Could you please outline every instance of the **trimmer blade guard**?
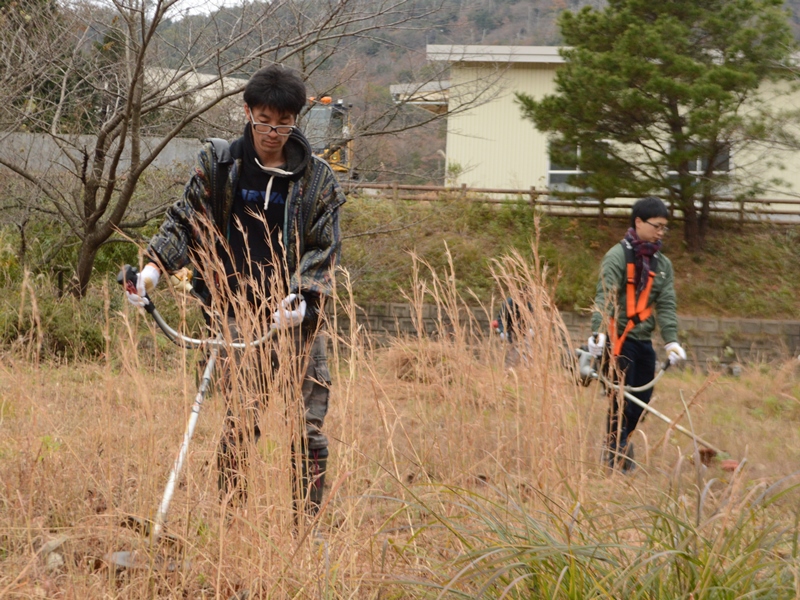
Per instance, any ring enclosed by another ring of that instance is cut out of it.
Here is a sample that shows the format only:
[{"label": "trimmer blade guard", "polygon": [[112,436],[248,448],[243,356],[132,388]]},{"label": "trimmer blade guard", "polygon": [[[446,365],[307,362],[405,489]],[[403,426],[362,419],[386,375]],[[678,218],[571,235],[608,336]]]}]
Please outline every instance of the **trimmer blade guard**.
[{"label": "trimmer blade guard", "polygon": [[[143,518],[135,515],[126,515],[119,525],[137,533],[149,539],[153,530],[154,524],[152,520]],[[180,547],[180,539],[173,535],[162,532],[159,537],[158,542],[168,544],[176,547]]]}]

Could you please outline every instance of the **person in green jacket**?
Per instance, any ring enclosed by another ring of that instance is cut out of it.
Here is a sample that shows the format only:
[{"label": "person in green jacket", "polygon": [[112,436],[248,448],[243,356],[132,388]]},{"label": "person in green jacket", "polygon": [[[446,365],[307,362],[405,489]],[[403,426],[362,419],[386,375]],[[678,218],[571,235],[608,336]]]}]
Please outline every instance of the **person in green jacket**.
[{"label": "person in green jacket", "polygon": [[[654,329],[658,325],[670,364],[686,359],[686,353],[679,343],[673,268],[671,261],[661,253],[662,240],[668,231],[668,209],[661,199],[649,195],[633,204],[630,226],[622,240],[608,251],[602,261],[592,317],[592,335],[588,341],[589,352],[603,360],[604,368],[620,375],[626,386],[640,387],[653,380],[656,368],[656,356],[651,339]],[[625,471],[634,468],[632,444],[629,440],[643,412],[642,408],[627,400],[621,408],[614,393],[607,420],[606,459],[611,468],[618,466]],[[653,392],[652,388],[632,394],[645,403],[649,403]]]}]

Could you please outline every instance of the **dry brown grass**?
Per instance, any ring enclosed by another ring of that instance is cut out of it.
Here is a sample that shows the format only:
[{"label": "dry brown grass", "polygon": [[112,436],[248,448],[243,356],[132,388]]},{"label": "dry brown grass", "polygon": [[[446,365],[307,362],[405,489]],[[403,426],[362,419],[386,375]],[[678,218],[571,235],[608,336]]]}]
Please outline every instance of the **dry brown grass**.
[{"label": "dry brown grass", "polygon": [[[32,364],[19,354],[4,354],[0,361],[0,598],[228,598],[233,592],[249,588],[257,598],[402,598],[423,596],[423,589],[402,581],[442,583],[449,578],[443,566],[470,550],[471,542],[453,529],[453,522],[467,523],[476,516],[458,495],[474,495],[526,507],[530,513],[567,520],[580,509],[602,511],[595,524],[625,522],[625,506],[656,500],[676,486],[689,490],[700,480],[729,477],[715,465],[701,472],[677,457],[692,455],[691,443],[675,434],[664,438],[665,425],[650,417],[635,437],[642,466],[634,476],[610,475],[598,466],[605,404],[596,387],[579,388],[565,365],[560,348],[565,330],[551,301],[551,288],[541,265],[528,266],[517,256],[495,264],[497,281],[511,296],[534,299],[522,319],[535,333],[527,360],[512,371],[503,369],[503,343],[484,337],[466,317],[450,273],[437,277],[420,264],[410,301],[438,303],[443,315],[437,331],[379,346],[360,329],[342,334],[335,345],[332,405],[326,428],[332,441],[326,504],[312,531],[295,527],[291,507],[289,444],[294,429],[285,405],[274,401],[265,413],[266,432],[248,468],[251,491],[246,506],[231,508],[228,519],[218,499],[214,458],[224,407],[218,393],[208,398],[168,520],[168,531],[181,539],[182,557],[191,563],[176,573],[138,572],[115,578],[100,560],[110,551],[146,548],[144,540],[117,525],[124,515],[152,516],[180,441],[194,394],[194,353],[169,353],[140,322],[112,342],[105,363]],[[795,469],[800,460],[800,388],[796,363],[748,366],[739,380],[719,376],[690,406],[691,425],[739,459],[747,457],[750,465],[739,485],[755,480],[773,481]],[[653,402],[667,414],[677,415],[706,380],[706,374],[683,371],[666,375]],[[57,552],[65,564],[41,555],[44,542],[66,535]],[[721,502],[731,493],[722,482],[710,485],[710,495]],[[353,312],[349,301],[340,299],[340,310]],[[140,316],[110,315],[117,320]]]}]

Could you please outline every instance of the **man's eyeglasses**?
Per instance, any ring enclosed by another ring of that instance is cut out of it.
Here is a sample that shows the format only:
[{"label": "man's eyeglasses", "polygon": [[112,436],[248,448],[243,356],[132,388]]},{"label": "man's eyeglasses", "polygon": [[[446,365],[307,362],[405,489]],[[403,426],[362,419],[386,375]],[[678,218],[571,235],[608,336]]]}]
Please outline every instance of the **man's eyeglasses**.
[{"label": "man's eyeglasses", "polygon": [[669,230],[669,228],[667,225],[658,223],[653,223],[649,221],[643,221],[652,227],[658,232],[662,232],[666,234]]},{"label": "man's eyeglasses", "polygon": [[269,134],[274,131],[280,136],[289,136],[297,128],[292,125],[279,125],[275,126],[264,123],[255,122],[251,114],[250,119],[255,132],[261,134]]}]

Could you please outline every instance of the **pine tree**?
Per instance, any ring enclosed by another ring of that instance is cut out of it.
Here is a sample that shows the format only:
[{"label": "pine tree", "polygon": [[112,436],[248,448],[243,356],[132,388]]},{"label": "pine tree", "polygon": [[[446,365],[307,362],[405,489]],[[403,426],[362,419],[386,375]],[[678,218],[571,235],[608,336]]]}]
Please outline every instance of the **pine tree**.
[{"label": "pine tree", "polygon": [[685,239],[690,249],[700,250],[709,222],[709,206],[731,184],[727,161],[755,140],[763,141],[780,132],[774,113],[759,97],[759,89],[765,81],[791,78],[788,63],[795,46],[782,0],[611,0],[602,11],[587,7],[576,13],[564,12],[559,23],[566,47],[561,51],[566,63],[556,74],[556,93],[537,101],[524,94],[517,94],[524,116],[533,121],[538,129],[552,134],[551,154],[554,161],[567,152],[575,157],[582,173],[574,178],[574,184],[602,195],[656,193],[671,201],[685,216]]}]

